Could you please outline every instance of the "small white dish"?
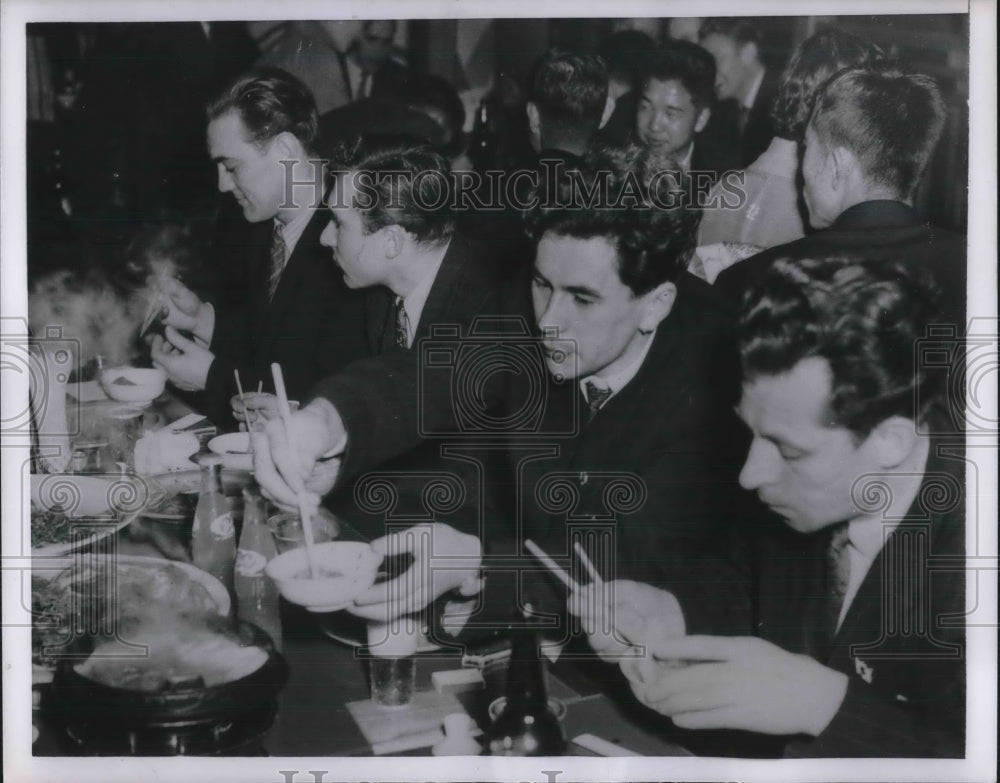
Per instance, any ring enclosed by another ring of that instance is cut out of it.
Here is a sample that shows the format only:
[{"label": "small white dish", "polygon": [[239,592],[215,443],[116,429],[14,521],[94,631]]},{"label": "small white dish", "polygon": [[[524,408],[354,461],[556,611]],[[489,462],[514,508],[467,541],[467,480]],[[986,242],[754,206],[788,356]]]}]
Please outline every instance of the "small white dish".
[{"label": "small white dish", "polygon": [[374,584],[382,558],[367,543],[332,541],[314,545],[311,549],[321,576],[315,580],[310,575],[307,548],[294,549],[277,556],[268,563],[266,571],[276,584],[282,596],[289,602],[304,606],[312,612],[333,612],[348,606],[355,598]]},{"label": "small white dish", "polygon": [[253,471],[253,457],[250,448],[250,433],[242,432],[235,433],[228,433],[214,437],[207,444],[210,451],[222,457],[222,466],[227,469]]}]

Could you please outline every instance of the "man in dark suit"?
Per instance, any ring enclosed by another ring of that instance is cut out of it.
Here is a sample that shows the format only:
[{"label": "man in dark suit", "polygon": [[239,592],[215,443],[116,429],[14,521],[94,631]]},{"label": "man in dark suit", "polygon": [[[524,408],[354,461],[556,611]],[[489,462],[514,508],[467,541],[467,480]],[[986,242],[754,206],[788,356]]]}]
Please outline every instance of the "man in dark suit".
[{"label": "man in dark suit", "polygon": [[[320,238],[350,289],[362,289],[365,302],[365,331],[369,360],[352,366],[345,373],[362,399],[377,398],[381,387],[364,383],[373,367],[385,367],[395,394],[415,391],[393,367],[419,362],[419,342],[433,339],[438,328],[471,323],[479,314],[501,312],[500,300],[505,290],[505,271],[489,247],[457,234],[451,208],[430,209],[441,193],[435,189],[449,182],[450,169],[446,158],[426,147],[375,143],[357,143],[340,148],[332,157],[338,173],[328,201],[327,224]],[[441,439],[429,435],[398,458],[377,464],[380,479],[390,477],[397,500],[394,513],[418,516],[424,513],[423,496],[428,474],[445,471],[458,478],[466,501],[448,512],[438,512],[439,521],[468,517],[474,530],[474,509],[479,507],[481,475],[466,462],[441,457]],[[385,515],[372,512],[356,501],[353,482],[343,481],[326,503],[373,537],[385,534]],[[342,399],[336,378],[318,383],[312,393]],[[419,400],[412,397],[410,404],[416,408]]]},{"label": "man in dark suit", "polygon": [[[955,619],[964,616],[964,495],[961,477],[962,449],[922,435],[948,391],[945,374],[929,372],[916,361],[915,347],[939,317],[933,294],[900,268],[883,262],[836,257],[778,262],[768,270],[744,306],[738,334],[744,375],[739,413],[754,438],[739,480],[775,512],[773,521],[735,527],[722,547],[676,553],[655,586],[619,580],[605,601],[593,596],[589,605],[610,607],[610,615],[580,606],[594,646],[605,658],[619,661],[638,699],[685,729],[739,729],[782,738],[787,756],[960,757],[964,755],[965,685],[964,628]],[[598,630],[602,616],[614,622],[614,635]]]},{"label": "man in dark suit", "polygon": [[261,381],[270,388],[272,361],[281,364],[288,393],[297,399],[319,378],[364,355],[361,298],[347,289],[318,240],[327,222],[325,211],[314,208],[322,201],[325,174],[317,152],[317,112],[310,93],[299,81],[279,69],[265,69],[236,80],[210,107],[207,136],[210,155],[217,167],[219,190],[233,195],[250,227],[229,249],[229,255],[246,268],[247,286],[209,305],[175,279],[160,281],[167,305],[165,337],[156,336],[151,350],[154,363],[166,370],[171,381],[180,388],[203,392],[201,407],[219,426],[234,427],[229,400],[236,392],[234,370],[239,369],[243,386],[250,391]]},{"label": "man in dark suit", "polygon": [[394,19],[366,20],[359,35],[352,41],[342,60],[343,70],[349,87],[352,100],[367,98],[390,99],[404,97],[403,92],[410,71],[402,52],[393,46],[398,25]]},{"label": "man in dark suit", "polygon": [[775,247],[737,263],[722,272],[715,283],[735,304],[776,259],[853,252],[863,253],[866,257],[907,262],[913,274],[929,275],[945,296],[944,314],[950,324],[965,332],[966,237],[922,222],[912,207],[913,195],[941,134],[946,113],[939,91],[930,77],[891,70],[853,68],[839,74],[819,92],[805,135],[805,150],[802,162],[803,191],[811,225],[819,230],[796,241]]},{"label": "man in dark suit", "polygon": [[738,129],[740,168],[750,165],[769,145],[774,133],[771,117],[771,108],[778,88],[778,76],[763,65],[760,58],[760,34],[755,25],[746,19],[725,17],[705,18],[699,33],[701,45],[713,55],[716,67],[715,90],[720,103],[719,114],[726,117],[727,124],[735,123]]},{"label": "man in dark suit", "polygon": [[[709,53],[699,45],[684,41],[669,41],[650,55],[645,80],[637,95],[635,126],[639,143],[672,157],[683,171],[693,173],[697,178],[695,184],[699,188],[708,184],[727,170],[740,167],[739,158],[726,135],[714,131],[708,136],[707,131],[712,124],[715,65]],[[707,176],[707,183],[702,181]]]},{"label": "man in dark suit", "polygon": [[[257,478],[276,502],[290,503],[317,459],[348,436],[340,480],[408,448],[419,429],[451,429],[482,445],[499,441],[510,459],[513,493],[503,529],[473,530],[434,525],[434,549],[446,558],[441,569],[432,568],[434,584],[398,596],[397,603],[413,610],[474,574],[476,566],[452,569],[447,554],[476,560],[484,546],[489,557],[486,606],[500,613],[477,618],[477,623],[505,622],[520,586],[531,581],[537,599],[556,610],[564,598],[524,548],[524,538],[533,538],[563,564],[570,564],[578,540],[609,575],[616,573],[643,574],[678,540],[713,536],[713,524],[740,499],[735,475],[740,438],[730,438],[728,449],[714,436],[721,430],[737,430],[732,412],[736,382],[726,352],[727,320],[711,289],[683,271],[693,248],[698,213],[676,198],[660,172],[676,168],[670,160],[642,148],[597,154],[583,169],[584,178],[609,175],[609,192],[617,194],[629,183],[629,202],[612,201],[583,210],[566,192],[560,194],[561,209],[539,208],[531,224],[537,245],[531,290],[534,317],[543,340],[534,344],[525,333],[490,347],[498,358],[518,353],[521,362],[507,371],[487,372],[491,364],[467,361],[445,380],[408,381],[422,366],[371,368],[362,384],[351,368],[321,384],[321,396],[292,417],[297,452],[293,455],[277,422],[268,428],[268,448],[258,448]],[[354,612],[372,617],[384,612],[377,594],[360,600]],[[451,424],[457,409],[475,404],[482,415],[463,426]],[[419,578],[426,563],[419,558],[409,578]],[[372,545],[392,548],[399,538],[390,536]],[[668,210],[650,207],[671,201],[680,205]]]}]

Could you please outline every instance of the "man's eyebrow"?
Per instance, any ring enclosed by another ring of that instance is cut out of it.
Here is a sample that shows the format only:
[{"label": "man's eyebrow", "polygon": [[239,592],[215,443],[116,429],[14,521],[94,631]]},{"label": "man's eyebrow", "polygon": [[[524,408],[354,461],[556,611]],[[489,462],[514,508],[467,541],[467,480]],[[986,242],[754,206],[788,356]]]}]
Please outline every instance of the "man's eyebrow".
[{"label": "man's eyebrow", "polygon": [[585,286],[566,286],[565,289],[569,293],[580,296],[586,296],[594,298],[602,298],[602,294],[598,291]]}]

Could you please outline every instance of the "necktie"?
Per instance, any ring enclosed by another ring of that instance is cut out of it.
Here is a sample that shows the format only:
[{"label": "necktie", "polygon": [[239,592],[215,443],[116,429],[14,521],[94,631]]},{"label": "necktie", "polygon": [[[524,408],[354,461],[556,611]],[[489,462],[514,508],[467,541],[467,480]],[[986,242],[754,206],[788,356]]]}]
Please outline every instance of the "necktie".
[{"label": "necktie", "polygon": [[285,264],[285,260],[286,248],[283,236],[281,224],[276,221],[273,228],[270,251],[270,268],[268,286],[268,291],[269,301],[272,300],[279,284]]},{"label": "necktie", "polygon": [[739,109],[738,124],[740,135],[745,132],[749,117],[750,109],[747,107],[741,105]]},{"label": "necktie", "polygon": [[831,639],[836,633],[840,615],[847,590],[850,574],[849,523],[845,522],[835,527],[833,531],[827,553],[828,588],[827,601],[827,626]]},{"label": "necktie", "polygon": [[612,393],[610,388],[600,386],[590,379],[585,384],[587,400],[590,413],[589,419],[593,420],[597,413],[607,400],[611,397]]},{"label": "necktie", "polygon": [[409,321],[407,313],[405,309],[404,302],[401,297],[397,297],[396,306],[395,342],[398,347],[405,349],[409,348]]}]

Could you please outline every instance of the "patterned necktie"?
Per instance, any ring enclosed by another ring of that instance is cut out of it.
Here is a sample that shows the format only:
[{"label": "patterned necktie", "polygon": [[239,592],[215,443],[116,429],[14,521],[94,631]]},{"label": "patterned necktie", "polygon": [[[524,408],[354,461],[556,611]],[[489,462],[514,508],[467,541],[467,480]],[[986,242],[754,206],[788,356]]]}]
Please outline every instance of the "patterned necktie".
[{"label": "patterned necktie", "polygon": [[272,234],[270,253],[270,266],[268,286],[269,301],[272,301],[280,281],[285,264],[286,247],[280,222],[275,221]]},{"label": "patterned necktie", "polygon": [[409,321],[407,313],[405,309],[404,302],[401,297],[397,297],[395,309],[395,342],[398,347],[405,349],[409,348]]},{"label": "patterned necktie", "polygon": [[586,395],[590,413],[589,420],[593,420],[597,413],[607,400],[611,397],[612,393],[610,388],[600,386],[590,379],[585,382]]},{"label": "patterned necktie", "polygon": [[849,522],[844,522],[834,528],[827,551],[828,590],[827,601],[827,626],[831,639],[836,633],[850,577]]}]

